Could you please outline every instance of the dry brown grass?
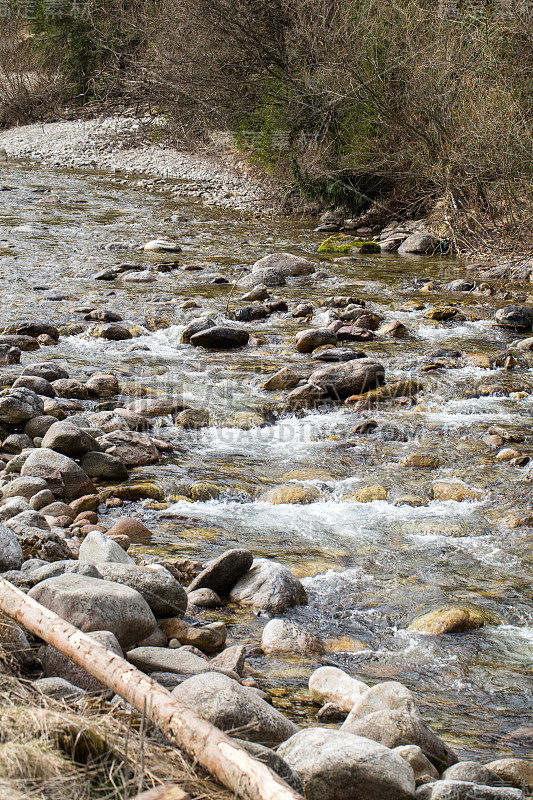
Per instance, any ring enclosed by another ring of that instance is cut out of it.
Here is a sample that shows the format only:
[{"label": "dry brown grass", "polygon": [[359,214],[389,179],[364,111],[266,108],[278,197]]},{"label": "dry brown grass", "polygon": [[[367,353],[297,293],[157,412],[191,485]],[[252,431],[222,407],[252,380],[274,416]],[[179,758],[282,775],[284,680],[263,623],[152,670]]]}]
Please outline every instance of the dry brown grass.
[{"label": "dry brown grass", "polygon": [[29,684],[2,674],[0,682],[0,800],[114,800],[127,800],[142,791],[165,783],[178,784],[196,800],[232,800],[233,794],[216,784],[198,770],[176,748],[170,747],[156,730],[145,727],[138,715],[90,698],[84,698],[76,709],[59,702],[38,696]]}]

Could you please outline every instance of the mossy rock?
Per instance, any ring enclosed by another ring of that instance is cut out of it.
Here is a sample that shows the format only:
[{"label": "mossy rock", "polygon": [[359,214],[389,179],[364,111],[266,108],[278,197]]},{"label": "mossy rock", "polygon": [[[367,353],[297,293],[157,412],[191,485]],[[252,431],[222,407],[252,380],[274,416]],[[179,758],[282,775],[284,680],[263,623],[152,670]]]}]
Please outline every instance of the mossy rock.
[{"label": "mossy rock", "polygon": [[152,483],[146,482],[138,484],[118,486],[113,490],[112,494],[120,499],[128,501],[138,501],[144,499],[151,499],[160,502],[165,502],[165,495],[163,490],[159,485]]},{"label": "mossy rock", "polygon": [[213,482],[203,481],[201,482],[197,482],[192,485],[190,489],[190,499],[195,502],[205,502],[212,499],[217,499],[225,489]]},{"label": "mossy rock", "polygon": [[331,253],[352,253],[354,248],[361,253],[381,253],[379,244],[373,241],[355,240],[342,234],[329,237],[321,243],[318,248],[318,252]]},{"label": "mossy rock", "polygon": [[306,486],[299,484],[286,483],[273,488],[261,494],[258,499],[263,502],[269,502],[273,504],[310,504],[321,500],[321,493],[316,487]]},{"label": "mossy rock", "polygon": [[501,623],[498,617],[482,608],[449,605],[432,610],[414,620],[408,627],[408,631],[433,636],[444,634],[460,633],[478,629],[486,625],[496,625]]}]

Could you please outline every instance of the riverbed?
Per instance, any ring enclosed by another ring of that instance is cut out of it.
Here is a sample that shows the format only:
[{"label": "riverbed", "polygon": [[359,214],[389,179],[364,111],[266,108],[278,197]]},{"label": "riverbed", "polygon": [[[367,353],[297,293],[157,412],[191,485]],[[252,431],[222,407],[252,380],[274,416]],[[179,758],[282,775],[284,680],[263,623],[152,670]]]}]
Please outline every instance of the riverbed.
[{"label": "riverbed", "polygon": [[[22,354],[22,364],[52,359],[69,365],[71,377],[87,377],[96,370],[113,371],[121,380],[126,398],[155,393],[178,395],[190,406],[209,409],[210,427],[190,432],[174,426],[170,417],[159,420],[154,434],[176,446],[158,465],[133,469],[131,481],[148,480],[162,488],[166,502],[127,503],[120,511],[141,518],[154,531],[150,544],[132,546],[134,554],[206,560],[236,545],[284,563],[303,580],[310,603],[287,614],[323,638],[328,653],[321,661],[256,655],[250,659],[256,679],[272,693],[276,705],[303,725],[316,724],[316,710],[307,691],[307,679],[318,663],[332,663],[370,683],[395,678],[417,694],[425,720],[463,756],[477,759],[530,755],[533,729],[527,725],[532,696],[532,528],[510,526],[509,517],[525,515],[530,507],[531,479],[527,464],[501,461],[482,438],[495,425],[523,438],[515,447],[525,462],[532,451],[532,364],[512,346],[518,335],[493,324],[494,310],[514,300],[528,301],[528,287],[517,287],[507,297],[499,285],[466,294],[446,293],[439,286],[469,273],[462,261],[451,257],[401,257],[397,255],[357,255],[345,261],[316,252],[325,235],[313,230],[317,221],[258,217],[249,212],[204,206],[191,197],[186,181],[166,179],[163,185],[139,176],[47,168],[30,162],[8,163],[0,171],[0,267],[3,285],[0,325],[33,318],[78,327],[64,332],[56,346]],[[365,411],[331,404],[295,414],[284,410],[282,397],[259,388],[266,378],[284,365],[305,376],[319,364],[294,349],[294,334],[315,324],[290,314],[299,303],[312,303],[318,311],[327,297],[355,296],[386,321],[399,320],[408,328],[404,339],[380,337],[354,346],[385,364],[387,382],[417,377],[425,386],[416,398],[382,404]],[[259,257],[285,251],[319,262],[317,273],[270,290],[271,297],[286,300],[289,309],[252,323],[234,322],[242,291],[232,286]],[[429,637],[406,630],[410,622],[425,611],[450,603],[484,610],[491,621],[478,631]],[[207,351],[181,343],[182,330],[194,318],[208,312],[215,321],[245,328],[252,336],[250,345],[235,352]],[[136,284],[95,280],[97,272],[128,262],[150,268],[166,258],[134,249],[156,237],[168,237],[181,245],[177,268],[157,273],[154,283]],[[226,621],[231,641],[257,645],[266,620],[238,607],[206,613],[206,618]],[[91,308],[116,310],[138,333],[134,339],[114,342],[94,337],[84,314]],[[271,504],[256,499],[261,492],[286,481],[317,487],[321,499],[307,505]],[[462,501],[433,499],[433,484],[445,480],[459,481],[466,488]],[[402,460],[414,451],[434,454],[439,464],[432,470],[403,467]],[[239,412],[259,412],[267,424],[247,430],[229,426]],[[427,318],[428,308],[456,303],[461,319],[444,322]],[[189,487],[199,481],[217,484],[217,497],[191,503]],[[387,498],[364,503],[349,498],[360,488],[379,485]],[[353,432],[359,422],[372,419],[378,424],[373,434]],[[420,504],[394,504],[405,495],[416,496]],[[113,242],[126,242],[130,250],[105,249]],[[516,354],[516,366],[504,369],[507,354]],[[192,298],[197,308],[181,307]]]}]

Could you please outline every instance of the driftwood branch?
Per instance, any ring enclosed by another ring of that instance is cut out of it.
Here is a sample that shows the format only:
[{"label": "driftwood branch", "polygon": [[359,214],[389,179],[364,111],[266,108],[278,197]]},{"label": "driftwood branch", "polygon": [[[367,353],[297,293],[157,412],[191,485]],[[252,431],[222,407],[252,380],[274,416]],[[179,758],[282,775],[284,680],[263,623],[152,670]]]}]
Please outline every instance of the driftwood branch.
[{"label": "driftwood branch", "polygon": [[303,800],[302,796],[293,790],[271,770],[240,747],[229,737],[176,698],[163,687],[126,661],[16,588],[4,579],[0,579],[0,610],[55,648],[118,694],[156,725],[171,742],[208,770],[216,779],[244,800]]}]

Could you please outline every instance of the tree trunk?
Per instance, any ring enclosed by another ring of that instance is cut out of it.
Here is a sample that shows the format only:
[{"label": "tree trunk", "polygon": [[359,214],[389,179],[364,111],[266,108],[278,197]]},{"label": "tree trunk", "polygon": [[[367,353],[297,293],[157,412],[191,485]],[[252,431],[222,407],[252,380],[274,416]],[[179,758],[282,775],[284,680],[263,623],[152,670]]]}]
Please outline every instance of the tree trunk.
[{"label": "tree trunk", "polygon": [[163,687],[129,663],[22,592],[5,580],[0,578],[0,610],[65,655],[122,697],[155,724],[168,739],[204,767],[223,784],[244,800],[303,800],[302,796],[293,790],[271,770],[237,745],[225,734],[177,699]]}]

